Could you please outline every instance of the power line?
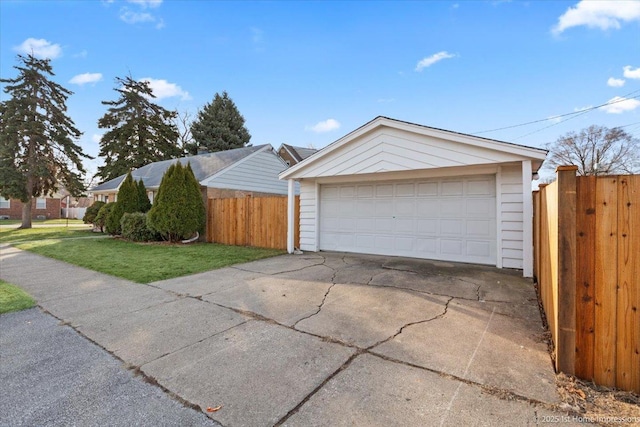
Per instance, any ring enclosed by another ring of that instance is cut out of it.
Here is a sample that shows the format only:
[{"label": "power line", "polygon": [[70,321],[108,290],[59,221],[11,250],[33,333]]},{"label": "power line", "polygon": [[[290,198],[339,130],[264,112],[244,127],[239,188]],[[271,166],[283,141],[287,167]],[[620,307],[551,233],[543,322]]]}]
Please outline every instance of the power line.
[{"label": "power line", "polygon": [[[547,121],[551,119],[556,119],[564,117],[573,116],[579,116],[586,113],[605,106],[612,105],[631,99],[640,98],[640,94],[632,97],[630,96],[640,91],[640,90],[637,90],[622,96],[621,99],[612,102],[608,102],[601,104],[597,106],[589,107],[581,110],[536,120],[514,125],[493,129],[470,133],[473,135],[476,135],[514,128]],[[561,121],[552,125],[547,127],[549,127],[563,122],[567,120],[561,120]]]}]

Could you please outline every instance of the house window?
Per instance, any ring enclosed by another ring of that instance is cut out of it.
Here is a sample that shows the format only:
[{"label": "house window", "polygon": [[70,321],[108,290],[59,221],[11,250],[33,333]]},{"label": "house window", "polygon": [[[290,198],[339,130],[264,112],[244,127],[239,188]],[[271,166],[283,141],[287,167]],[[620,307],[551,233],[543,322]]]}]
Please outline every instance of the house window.
[{"label": "house window", "polygon": [[36,209],[46,209],[46,198],[37,198],[36,201]]},{"label": "house window", "polygon": [[10,207],[10,200],[3,197],[0,197],[0,209],[9,209]]}]

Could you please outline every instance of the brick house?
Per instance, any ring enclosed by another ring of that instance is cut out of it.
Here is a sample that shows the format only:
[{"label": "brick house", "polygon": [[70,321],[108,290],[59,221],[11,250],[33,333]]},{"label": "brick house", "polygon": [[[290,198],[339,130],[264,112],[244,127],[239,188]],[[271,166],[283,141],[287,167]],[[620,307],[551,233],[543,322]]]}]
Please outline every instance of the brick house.
[{"label": "brick house", "polygon": [[[57,219],[61,218],[61,199],[53,197],[41,197],[32,199],[32,219]],[[4,197],[0,197],[0,218],[7,219],[21,219],[22,217],[23,202],[16,199],[5,199]]]}]

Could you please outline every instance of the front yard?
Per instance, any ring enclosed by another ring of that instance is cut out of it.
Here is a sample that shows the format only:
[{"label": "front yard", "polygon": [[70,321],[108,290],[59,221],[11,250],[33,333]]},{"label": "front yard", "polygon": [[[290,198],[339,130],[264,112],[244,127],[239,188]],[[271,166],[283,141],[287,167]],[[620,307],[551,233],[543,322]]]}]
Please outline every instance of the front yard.
[{"label": "front yard", "polygon": [[0,243],[10,243],[19,248],[86,268],[127,279],[139,283],[148,283],[220,268],[230,265],[278,255],[284,252],[279,250],[200,243],[186,245],[180,244],[152,243],[133,243],[93,233],[87,230],[69,229],[61,227],[35,228],[28,230],[0,229]]}]

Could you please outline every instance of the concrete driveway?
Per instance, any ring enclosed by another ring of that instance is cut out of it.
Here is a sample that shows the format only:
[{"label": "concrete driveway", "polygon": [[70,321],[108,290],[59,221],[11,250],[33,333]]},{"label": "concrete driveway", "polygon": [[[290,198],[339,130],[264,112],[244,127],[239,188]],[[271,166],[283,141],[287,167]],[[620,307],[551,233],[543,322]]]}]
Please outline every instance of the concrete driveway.
[{"label": "concrete driveway", "polygon": [[171,392],[202,408],[222,406],[207,415],[224,425],[523,425],[533,425],[557,415],[558,398],[533,286],[517,272],[479,266],[399,258],[333,253],[288,255],[146,285],[135,284],[10,248],[3,248],[1,277],[30,291],[42,307]]}]

